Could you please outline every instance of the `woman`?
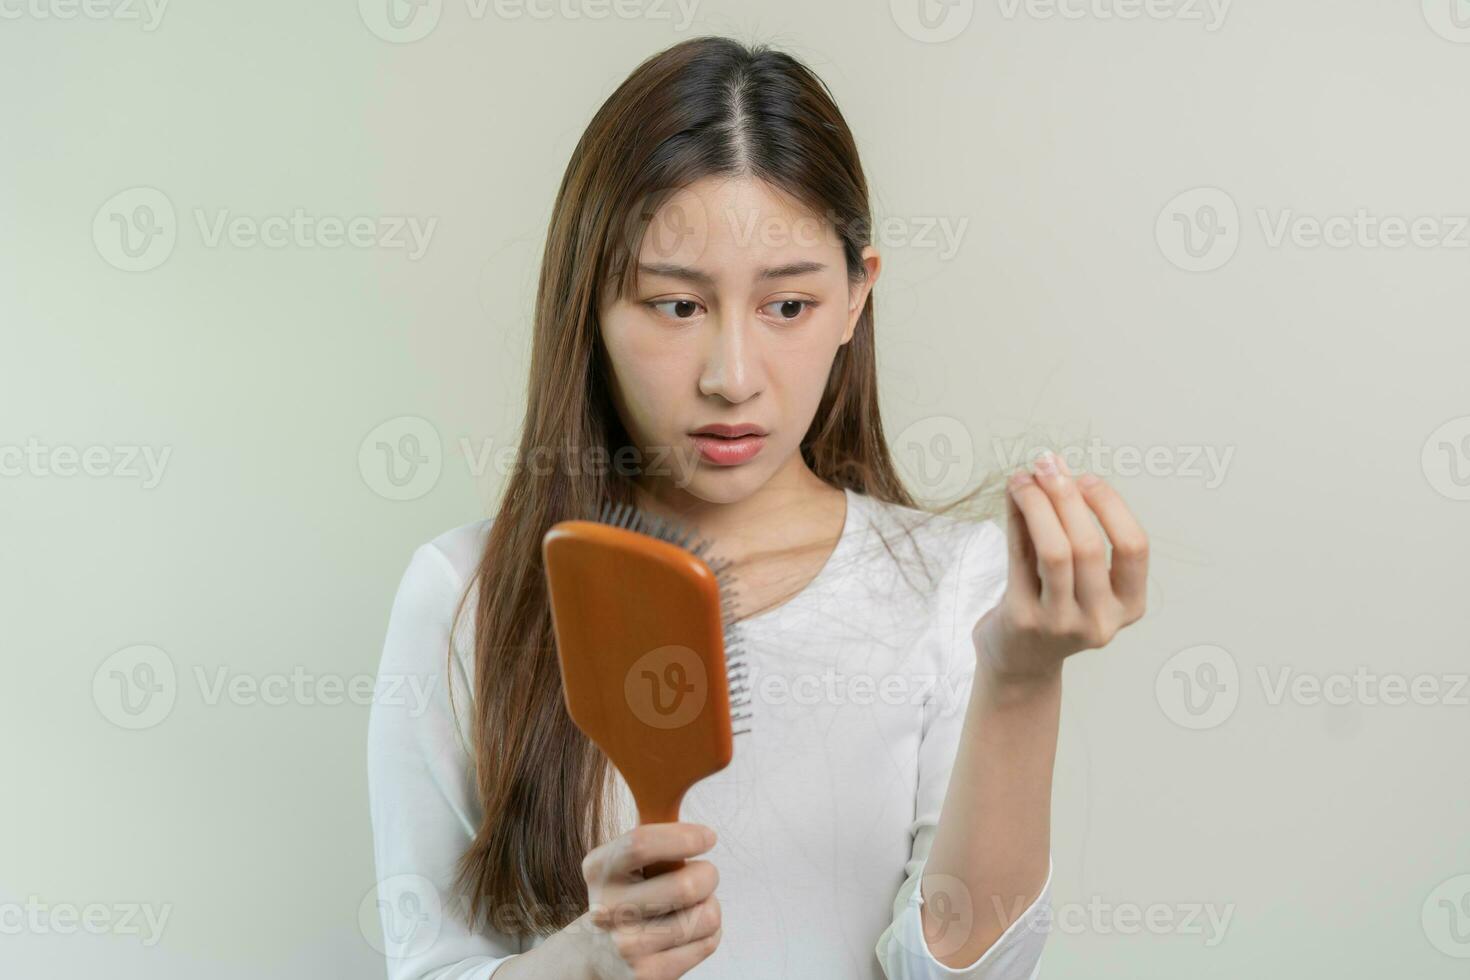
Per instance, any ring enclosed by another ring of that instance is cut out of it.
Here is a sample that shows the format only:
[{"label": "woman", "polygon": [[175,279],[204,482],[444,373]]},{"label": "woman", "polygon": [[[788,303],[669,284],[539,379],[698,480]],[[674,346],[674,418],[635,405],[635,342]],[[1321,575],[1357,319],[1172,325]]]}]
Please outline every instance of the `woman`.
[{"label": "woman", "polygon": [[[539,283],[527,414],[518,463],[494,518],[449,532],[416,550],[395,600],[380,672],[385,679],[426,678],[434,697],[423,711],[378,700],[371,715],[369,759],[378,891],[392,979],[407,978],[973,978],[1016,980],[1035,975],[1048,928],[1050,794],[1064,657],[1102,644],[1143,613],[1147,538],[1114,491],[1047,455],[1006,486],[1006,527],[918,510],[895,474],[878,412],[872,291],[882,264],[870,241],[867,189],[851,133],[820,80],[789,55],[720,38],[694,38],[648,59],[602,105],[572,155],[555,204]],[[562,698],[540,555],[541,536],[557,520],[594,513],[609,498],[689,524],[732,564],[753,692],[750,731],[737,737],[734,763],[689,792],[680,822],[636,827],[626,784],[568,718]],[[682,857],[683,869],[644,881],[637,868]]]}]

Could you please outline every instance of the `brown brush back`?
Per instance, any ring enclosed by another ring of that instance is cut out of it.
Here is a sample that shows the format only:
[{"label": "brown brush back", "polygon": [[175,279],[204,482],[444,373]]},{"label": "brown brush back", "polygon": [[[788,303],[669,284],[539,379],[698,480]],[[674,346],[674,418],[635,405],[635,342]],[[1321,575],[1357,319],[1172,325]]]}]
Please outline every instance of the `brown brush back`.
[{"label": "brown brush back", "polygon": [[[720,582],[704,560],[677,544],[595,521],[573,520],[556,523],[542,540],[554,630],[567,707],[573,720],[605,753],[625,779],[637,803],[640,823],[677,822],[682,798],[694,783],[726,767],[732,759],[732,732]],[[643,870],[647,877],[683,866],[683,861],[658,863]]]}]

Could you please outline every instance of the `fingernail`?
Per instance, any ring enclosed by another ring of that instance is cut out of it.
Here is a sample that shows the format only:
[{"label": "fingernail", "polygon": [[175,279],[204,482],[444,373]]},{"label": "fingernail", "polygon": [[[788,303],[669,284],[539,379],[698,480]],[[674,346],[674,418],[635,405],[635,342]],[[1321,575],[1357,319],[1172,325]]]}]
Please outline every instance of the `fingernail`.
[{"label": "fingernail", "polygon": [[1040,455],[1034,462],[1034,468],[1038,473],[1049,476],[1053,476],[1057,474],[1056,458],[1052,452],[1049,450]]},{"label": "fingernail", "polygon": [[1009,484],[1012,489],[1018,489],[1026,485],[1035,482],[1032,476],[1028,471],[1024,470],[1018,470],[1010,475]]},{"label": "fingernail", "polygon": [[1085,473],[1077,478],[1077,482],[1081,487],[1090,488],[1096,485],[1100,482],[1100,478],[1096,475],[1092,473]]}]

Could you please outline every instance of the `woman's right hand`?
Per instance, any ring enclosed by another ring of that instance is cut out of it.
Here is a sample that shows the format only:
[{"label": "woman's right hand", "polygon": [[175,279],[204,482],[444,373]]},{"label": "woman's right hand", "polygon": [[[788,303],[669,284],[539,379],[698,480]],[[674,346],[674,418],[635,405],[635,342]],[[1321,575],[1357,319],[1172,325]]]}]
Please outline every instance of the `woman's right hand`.
[{"label": "woman's right hand", "polygon": [[[717,838],[713,830],[705,825],[682,822],[642,824],[590,851],[581,864],[589,895],[586,936],[592,975],[600,980],[676,980],[716,950],[721,938],[721,909],[713,893],[718,883],[718,870],[708,861],[688,860],[712,848]],[[686,860],[684,867],[644,880],[641,869],[658,861]]]}]

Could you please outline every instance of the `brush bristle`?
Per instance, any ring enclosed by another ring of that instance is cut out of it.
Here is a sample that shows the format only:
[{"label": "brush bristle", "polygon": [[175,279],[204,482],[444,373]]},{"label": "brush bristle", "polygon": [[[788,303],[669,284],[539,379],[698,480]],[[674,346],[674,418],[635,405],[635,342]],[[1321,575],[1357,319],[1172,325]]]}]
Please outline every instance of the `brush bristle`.
[{"label": "brush bristle", "polygon": [[648,514],[635,506],[604,500],[597,518],[600,523],[646,535],[678,546],[705,562],[714,574],[719,590],[727,677],[733,735],[748,733],[750,727],[735,727],[742,722],[748,724],[752,715],[749,709],[750,697],[748,673],[734,606],[735,580],[728,561],[709,557],[710,542],[695,537],[692,531],[675,521]]}]

